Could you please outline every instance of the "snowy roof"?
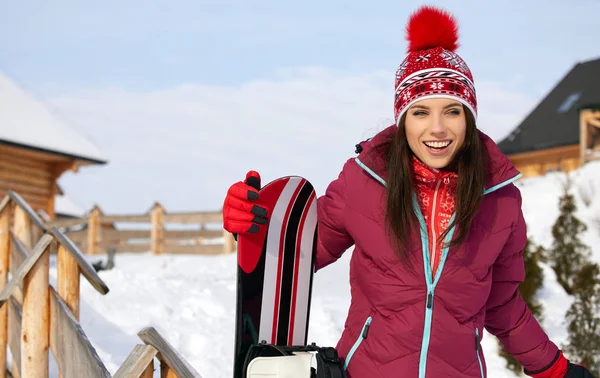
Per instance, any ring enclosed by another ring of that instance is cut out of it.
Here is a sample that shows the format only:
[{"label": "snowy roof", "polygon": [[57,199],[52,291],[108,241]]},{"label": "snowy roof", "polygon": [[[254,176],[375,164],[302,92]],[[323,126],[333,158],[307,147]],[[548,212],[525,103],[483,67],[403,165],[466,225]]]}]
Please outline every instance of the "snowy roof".
[{"label": "snowy roof", "polygon": [[84,210],[73,202],[67,197],[59,194],[55,196],[54,210],[56,214],[60,214],[64,216],[68,216],[81,217],[85,216],[85,210]]},{"label": "snowy roof", "polygon": [[67,124],[59,120],[47,109],[45,105],[19,87],[4,75],[0,73],[0,141],[68,156],[77,159],[81,159],[95,163],[106,163],[107,159],[93,143]]}]

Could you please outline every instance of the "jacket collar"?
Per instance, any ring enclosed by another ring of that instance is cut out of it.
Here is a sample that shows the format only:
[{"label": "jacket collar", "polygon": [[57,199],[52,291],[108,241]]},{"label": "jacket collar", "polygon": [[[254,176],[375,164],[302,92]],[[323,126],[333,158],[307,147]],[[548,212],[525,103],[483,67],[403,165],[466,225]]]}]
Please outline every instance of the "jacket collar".
[{"label": "jacket collar", "polygon": [[[514,165],[510,162],[509,158],[500,151],[496,143],[482,131],[478,130],[479,137],[484,146],[486,179],[485,184],[485,191],[488,192],[493,190],[517,179],[521,175]],[[383,183],[385,183],[387,178],[386,170],[385,151],[384,146],[393,140],[398,129],[396,125],[391,125],[378,133],[373,137],[360,143],[359,154],[356,158],[358,163],[360,164]]]}]

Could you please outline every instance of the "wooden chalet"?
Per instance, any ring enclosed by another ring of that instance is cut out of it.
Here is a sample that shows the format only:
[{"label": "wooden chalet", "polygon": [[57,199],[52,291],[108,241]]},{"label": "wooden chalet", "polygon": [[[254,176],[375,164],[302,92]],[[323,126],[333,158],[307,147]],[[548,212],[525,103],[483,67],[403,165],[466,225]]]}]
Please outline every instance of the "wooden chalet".
[{"label": "wooden chalet", "polygon": [[600,59],[577,63],[552,90],[510,134],[498,144],[501,151],[506,154],[525,177],[537,176],[552,171],[569,171],[577,168],[591,160],[600,159]]},{"label": "wooden chalet", "polygon": [[0,197],[5,196],[8,190],[13,190],[22,196],[33,208],[37,212],[45,212],[51,220],[55,218],[55,197],[61,193],[56,181],[67,171],[76,171],[81,167],[98,164],[104,164],[108,161],[91,142],[68,125],[60,121],[42,104],[5,76],[0,74]]}]

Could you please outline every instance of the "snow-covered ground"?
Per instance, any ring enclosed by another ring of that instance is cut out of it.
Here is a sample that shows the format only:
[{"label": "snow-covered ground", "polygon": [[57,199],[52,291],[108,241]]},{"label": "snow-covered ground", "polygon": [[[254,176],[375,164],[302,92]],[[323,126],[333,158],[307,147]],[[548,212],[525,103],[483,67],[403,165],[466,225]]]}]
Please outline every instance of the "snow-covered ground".
[{"label": "snow-covered ground", "polygon": [[[231,377],[235,299],[235,255],[219,256],[154,256],[147,254],[118,254],[115,269],[99,272],[111,290],[106,296],[100,295],[84,280],[81,286],[81,324],[102,359],[111,373],[115,372],[136,344],[141,343],[136,334],[142,327],[153,326],[206,378]],[[324,345],[335,345],[342,329],[349,302],[348,269],[350,250],[343,258],[315,276],[309,340]],[[525,215],[531,235],[536,243],[546,246],[551,244],[551,228],[558,214],[558,200],[564,175],[557,173],[538,178],[520,180],[519,185],[522,192]],[[600,162],[594,162],[576,172],[574,180],[579,217],[590,227],[583,238],[593,249],[595,261],[600,262],[600,227],[596,226],[594,217],[600,217],[600,199],[597,195],[589,207],[584,204],[578,188],[600,188]],[[544,266],[545,285],[540,294],[545,307],[544,326],[552,339],[560,344],[566,340],[566,325],[563,317],[572,301],[557,284],[552,270]],[[498,357],[496,339],[486,333],[483,342],[490,378],[515,378],[514,374],[504,368],[504,360]],[[100,257],[91,257],[92,262]]]}]

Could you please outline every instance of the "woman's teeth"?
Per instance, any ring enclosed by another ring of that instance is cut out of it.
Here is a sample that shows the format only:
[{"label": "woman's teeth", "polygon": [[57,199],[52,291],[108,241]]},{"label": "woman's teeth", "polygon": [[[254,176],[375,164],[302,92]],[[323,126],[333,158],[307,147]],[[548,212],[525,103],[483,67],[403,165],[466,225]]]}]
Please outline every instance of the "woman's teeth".
[{"label": "woman's teeth", "polygon": [[424,142],[428,147],[435,148],[443,148],[447,147],[450,143],[450,141],[447,141],[443,142]]}]

